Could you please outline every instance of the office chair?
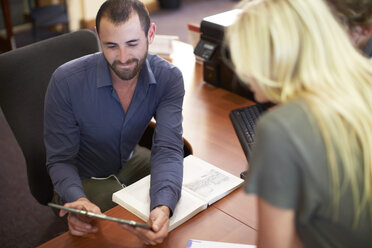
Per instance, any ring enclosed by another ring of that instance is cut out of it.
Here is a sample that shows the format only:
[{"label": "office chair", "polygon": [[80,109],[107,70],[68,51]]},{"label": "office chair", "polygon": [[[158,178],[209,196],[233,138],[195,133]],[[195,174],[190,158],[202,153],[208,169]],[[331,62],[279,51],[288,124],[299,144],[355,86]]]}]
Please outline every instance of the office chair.
[{"label": "office chair", "polygon": [[55,69],[67,61],[92,53],[99,51],[98,41],[94,32],[87,30],[81,30],[71,33],[65,34],[45,40],[1,54],[0,55],[0,105],[4,115],[22,151],[26,161],[28,184],[32,194],[39,203],[44,205],[51,201],[53,194],[53,187],[49,176],[46,169],[46,158],[43,140],[43,119],[44,97],[51,76]]},{"label": "office chair", "polygon": [[[143,135],[140,141],[139,140],[139,145],[140,145],[147,148],[151,150],[152,144],[152,138],[153,136],[156,123],[153,121],[151,121],[148,126]],[[183,138],[184,144],[184,157],[188,156],[193,154],[193,150],[191,145],[187,139],[185,138]]]},{"label": "office chair", "polygon": [[28,0],[28,4],[30,12],[30,17],[32,25],[32,33],[35,41],[39,41],[43,39],[51,37],[51,33],[50,29],[54,27],[54,28],[58,25],[62,25],[63,29],[62,28],[62,33],[69,33],[67,7],[65,0],[58,1],[61,3],[47,5],[43,6],[39,6],[38,0]]}]

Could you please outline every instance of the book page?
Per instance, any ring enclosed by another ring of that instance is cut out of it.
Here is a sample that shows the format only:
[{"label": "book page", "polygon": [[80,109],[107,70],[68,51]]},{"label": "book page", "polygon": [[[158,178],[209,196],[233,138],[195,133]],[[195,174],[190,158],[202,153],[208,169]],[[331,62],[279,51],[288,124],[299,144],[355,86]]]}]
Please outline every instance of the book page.
[{"label": "book page", "polygon": [[184,160],[184,170],[183,189],[193,194],[206,201],[210,205],[227,195],[240,186],[244,181],[240,178],[229,173],[192,155],[188,155]]},{"label": "book page", "polygon": [[173,215],[170,219],[170,226],[169,231],[170,231],[177,227],[181,224],[188,220],[198,213],[206,209],[208,205],[206,202],[190,194],[186,191],[182,191],[181,196],[181,197],[175,208]]},{"label": "book page", "polygon": [[150,209],[150,198],[149,194],[150,182],[150,176],[146,176],[137,182],[114,193],[112,197],[113,202],[117,203],[131,212],[141,219],[147,221],[149,217]]},{"label": "book page", "polygon": [[[148,176],[127,187],[114,193],[113,196],[113,201],[118,204],[125,208],[146,222],[148,220],[150,211],[150,198],[149,194],[150,182],[150,176]],[[203,210],[207,207],[207,203],[198,198],[192,195],[187,192],[181,191],[181,197],[174,211],[173,215],[170,219],[170,223],[169,232],[192,217],[199,212]]]}]

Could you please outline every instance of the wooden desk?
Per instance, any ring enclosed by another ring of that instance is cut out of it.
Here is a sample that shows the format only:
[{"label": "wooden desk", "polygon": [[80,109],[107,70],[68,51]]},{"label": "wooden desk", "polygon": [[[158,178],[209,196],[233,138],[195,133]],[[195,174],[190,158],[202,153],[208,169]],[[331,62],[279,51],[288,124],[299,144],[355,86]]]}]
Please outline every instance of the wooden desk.
[{"label": "wooden desk", "polygon": [[[231,110],[253,104],[250,100],[220,88],[216,88],[213,86],[203,82],[203,68],[201,64],[196,63],[193,55],[192,47],[186,47],[181,43],[176,43],[175,52],[172,62],[180,68],[184,76],[186,93],[184,103],[184,120],[183,125],[184,131],[184,135],[191,144],[195,155],[239,177],[240,173],[248,168],[248,164],[229,117]],[[213,205],[215,207],[237,219],[256,230],[257,230],[256,205],[256,197],[252,195],[246,195],[242,189],[239,189]]]},{"label": "wooden desk", "polygon": [[[180,42],[175,42],[175,51],[171,58],[172,62],[182,70],[184,76],[186,95],[185,94],[183,117],[184,136],[191,143],[195,155],[237,176],[247,168],[247,162],[229,118],[229,112],[233,109],[253,104],[248,100],[223,89],[216,88],[203,82],[202,65],[195,62],[191,46]],[[243,191],[239,189],[208,208],[174,230],[170,232],[164,243],[155,247],[185,248],[188,239],[196,239],[251,244],[255,244],[257,223],[256,218],[255,199],[246,195]],[[118,227],[116,223],[105,221],[98,222],[100,233],[84,237],[75,237],[66,232],[39,247],[50,247],[143,247],[140,241],[133,235]],[[141,220],[121,207],[117,206],[105,213],[112,216],[140,221]]]},{"label": "wooden desk", "polygon": [[[193,239],[209,240],[250,244],[254,244],[256,237],[256,231],[210,205],[208,209],[200,213],[182,225],[170,232],[164,243],[153,247],[181,248],[185,248],[188,240]],[[124,248],[145,247],[139,239],[127,231],[120,228],[116,223],[107,221],[97,221],[99,232],[95,234],[91,234],[84,237],[80,237],[72,236],[67,232],[39,246],[41,248],[54,247],[52,248],[73,247],[87,247],[92,248],[111,247],[120,247]],[[121,207],[116,207],[106,212],[107,215],[123,218],[132,219],[138,221],[142,221]]]}]

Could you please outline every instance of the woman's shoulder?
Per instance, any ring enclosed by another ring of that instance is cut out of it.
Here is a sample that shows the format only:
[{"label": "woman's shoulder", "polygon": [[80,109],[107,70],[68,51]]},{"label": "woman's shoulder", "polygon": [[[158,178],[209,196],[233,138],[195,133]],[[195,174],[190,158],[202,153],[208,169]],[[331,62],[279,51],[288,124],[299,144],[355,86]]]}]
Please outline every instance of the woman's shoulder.
[{"label": "woman's shoulder", "polygon": [[311,124],[313,121],[312,115],[308,106],[304,99],[297,99],[286,103],[274,106],[262,116],[259,120],[258,124],[264,125],[266,124],[268,125],[273,123],[281,125],[282,127],[291,128],[298,125],[302,126],[306,124]]}]

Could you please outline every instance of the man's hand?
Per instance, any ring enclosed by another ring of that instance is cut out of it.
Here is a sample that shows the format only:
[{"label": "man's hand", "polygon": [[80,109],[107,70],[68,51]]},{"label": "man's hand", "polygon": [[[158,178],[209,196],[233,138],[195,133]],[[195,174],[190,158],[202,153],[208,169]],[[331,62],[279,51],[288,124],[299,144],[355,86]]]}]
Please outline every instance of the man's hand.
[{"label": "man's hand", "polygon": [[124,224],[118,224],[123,228],[131,232],[143,241],[145,245],[154,245],[162,243],[167,236],[168,235],[169,221],[170,209],[166,206],[159,206],[154,208],[150,213],[148,224],[152,227],[152,230],[148,230],[138,227],[134,228],[128,225]]},{"label": "man's hand", "polygon": [[[92,218],[82,215],[72,213],[68,213],[68,217],[67,218],[68,222],[69,230],[72,235],[81,236],[91,233],[94,233],[98,231],[98,227],[91,225]],[[74,202],[67,203],[63,206],[67,207],[83,210],[89,211],[94,213],[101,214],[101,212],[100,208],[91,202],[86,198],[80,198]],[[61,210],[59,214],[62,218],[67,212],[63,210]]]}]

